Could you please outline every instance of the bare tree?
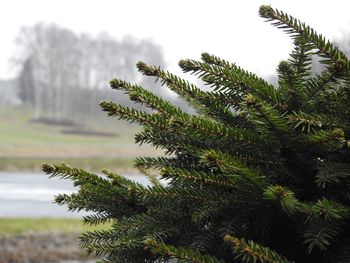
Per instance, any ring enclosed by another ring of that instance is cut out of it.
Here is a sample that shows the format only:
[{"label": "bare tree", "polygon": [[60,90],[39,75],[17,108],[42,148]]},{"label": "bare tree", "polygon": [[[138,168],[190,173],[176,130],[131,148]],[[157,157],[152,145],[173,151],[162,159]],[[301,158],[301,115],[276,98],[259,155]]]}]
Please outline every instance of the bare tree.
[{"label": "bare tree", "polygon": [[[137,79],[135,65],[138,59],[164,67],[165,65],[160,47],[148,40],[139,40],[132,37],[125,37],[121,40],[117,40],[106,33],[101,33],[96,37],[92,37],[86,34],[76,35],[72,31],[53,25],[38,24],[32,27],[24,28],[20,31],[17,41],[20,49],[18,60],[22,67],[19,78],[21,99],[33,105],[36,118],[47,118],[59,121],[74,118],[81,118],[82,112],[86,115],[95,115],[98,110],[96,106],[100,99],[115,96],[108,87],[108,81],[117,76],[136,83],[142,83],[144,79]],[[119,94],[120,99],[124,100],[125,96]]]}]

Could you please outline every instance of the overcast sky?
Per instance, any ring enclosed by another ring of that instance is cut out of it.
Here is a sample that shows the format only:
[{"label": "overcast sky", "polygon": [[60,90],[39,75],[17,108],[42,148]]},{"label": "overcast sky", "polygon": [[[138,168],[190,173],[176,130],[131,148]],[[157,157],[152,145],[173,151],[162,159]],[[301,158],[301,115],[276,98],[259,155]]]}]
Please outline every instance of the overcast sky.
[{"label": "overcast sky", "polygon": [[268,1],[260,0],[218,0],[214,1],[180,0],[130,0],[124,1],[110,0],[4,0],[0,2],[1,13],[0,18],[1,37],[0,60],[0,78],[11,78],[16,72],[9,67],[9,60],[15,51],[14,39],[22,26],[31,26],[38,22],[55,23],[79,33],[84,32],[94,35],[101,31],[105,31],[118,38],[129,35],[139,38],[151,39],[162,46],[169,69],[178,73],[176,69],[178,60],[185,58],[198,58],[203,51],[215,54],[234,62],[243,67],[260,75],[273,74],[279,61],[287,57],[291,47],[291,41],[283,32],[271,26],[258,16],[259,5],[269,4],[273,7],[281,9],[305,22],[330,39],[335,39],[350,33],[350,0],[272,0]]}]

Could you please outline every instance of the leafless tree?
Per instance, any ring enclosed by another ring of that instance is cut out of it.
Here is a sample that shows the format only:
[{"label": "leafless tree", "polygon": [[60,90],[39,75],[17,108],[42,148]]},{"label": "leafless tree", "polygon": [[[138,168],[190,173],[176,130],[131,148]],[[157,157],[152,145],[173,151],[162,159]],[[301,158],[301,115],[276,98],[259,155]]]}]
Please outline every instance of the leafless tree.
[{"label": "leafless tree", "polygon": [[[129,36],[118,40],[103,32],[95,37],[84,34],[78,35],[67,29],[54,25],[38,24],[32,27],[23,28],[18,35],[17,41],[19,48],[17,60],[21,66],[21,72],[19,77],[20,93],[22,100],[33,105],[36,118],[47,118],[59,121],[75,118],[80,120],[83,112],[85,116],[95,115],[98,110],[97,105],[99,100],[116,95],[108,87],[109,80],[115,77],[119,77],[135,83],[142,83],[145,79],[137,79],[135,65],[138,60],[143,60],[150,63],[164,67],[165,65],[161,49],[150,40],[139,40]],[[126,97],[119,94],[121,101]]]}]

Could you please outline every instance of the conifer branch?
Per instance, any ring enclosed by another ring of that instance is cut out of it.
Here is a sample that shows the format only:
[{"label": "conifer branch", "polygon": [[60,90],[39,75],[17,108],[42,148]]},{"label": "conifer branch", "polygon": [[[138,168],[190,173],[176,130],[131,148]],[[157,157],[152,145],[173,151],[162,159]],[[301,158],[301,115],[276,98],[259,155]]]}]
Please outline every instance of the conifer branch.
[{"label": "conifer branch", "polygon": [[311,213],[319,218],[323,219],[327,221],[338,220],[344,220],[348,218],[350,214],[350,208],[343,205],[332,200],[326,199],[327,198],[323,198],[319,200],[318,199],[316,203],[311,206]]},{"label": "conifer branch", "polygon": [[247,166],[243,163],[235,159],[228,155],[218,151],[211,150],[203,153],[202,161],[209,166],[214,164],[218,168],[225,173],[228,173],[240,175],[242,177],[235,177],[236,180],[240,180],[239,179],[247,181],[254,185],[258,186],[258,188],[262,189],[266,183],[266,177],[259,172],[252,169]]},{"label": "conifer branch", "polygon": [[294,39],[294,48],[290,56],[289,62],[292,64],[296,73],[302,80],[306,80],[310,78],[311,77],[311,73],[312,55],[315,53],[312,45],[306,41],[304,37],[300,36]]},{"label": "conifer branch", "polygon": [[191,156],[187,155],[182,157],[180,156],[170,158],[160,157],[140,157],[136,158],[134,163],[135,167],[143,167],[147,169],[152,168],[158,169],[165,168],[184,168],[184,169],[188,168],[193,167],[198,164],[199,158],[195,156]]},{"label": "conifer branch", "polygon": [[173,262],[181,262],[185,263],[186,262],[191,263],[189,262],[196,263],[224,263],[223,261],[219,260],[214,257],[211,257],[206,255],[202,255],[199,253],[192,250],[187,249],[179,247],[176,247],[162,243],[159,243],[152,239],[146,239],[144,242],[145,246],[149,249],[155,254],[161,255],[163,260],[170,260]]},{"label": "conifer branch", "polygon": [[[138,69],[144,74],[148,76],[152,76],[156,77],[156,82],[159,78],[161,85],[167,85],[171,90],[175,92],[181,96],[187,101],[196,109],[200,112],[208,115],[215,118],[219,116],[230,119],[232,118],[232,114],[226,106],[227,104],[226,97],[225,97],[218,93],[211,93],[203,91],[194,85],[182,79],[177,76],[166,71],[162,70],[158,67],[146,65],[146,64],[142,62],[138,62],[137,65]],[[218,97],[220,97],[221,103]]]},{"label": "conifer branch", "polygon": [[259,115],[262,120],[269,126],[272,132],[278,139],[281,145],[285,145],[289,139],[286,137],[291,135],[291,131],[288,124],[282,116],[282,114],[275,109],[269,105],[264,103],[257,98],[253,94],[248,94],[245,99],[245,104],[248,107],[254,108]]},{"label": "conifer branch", "polygon": [[208,172],[192,170],[188,170],[176,168],[164,168],[160,171],[162,178],[175,180],[180,178],[186,180],[192,181],[196,183],[201,183],[205,184],[231,188],[237,187],[235,180],[237,176],[229,174],[224,174],[218,173],[216,174],[212,172]]},{"label": "conifer branch", "polygon": [[294,129],[299,130],[303,132],[309,133],[315,131],[323,129],[335,128],[335,126],[336,120],[331,117],[327,116],[323,114],[319,114],[315,115],[307,113],[308,112],[299,111],[297,112],[293,112],[287,116],[288,120],[288,122],[292,125]]},{"label": "conifer branch", "polygon": [[81,169],[73,168],[64,163],[60,165],[43,164],[42,168],[43,172],[44,172],[52,177],[59,177],[62,179],[69,179],[73,181],[74,181],[75,185],[78,186],[88,182],[91,183],[98,184],[102,186],[109,186],[111,183],[107,180],[95,174],[85,171]]},{"label": "conifer branch", "polygon": [[316,183],[318,187],[323,189],[330,186],[344,182],[348,178],[350,178],[350,164],[344,164],[327,161],[325,162],[321,163],[318,168],[318,171],[315,178],[315,183]]},{"label": "conifer branch", "polygon": [[336,128],[337,129],[329,130],[322,130],[307,134],[307,135],[302,136],[302,138],[305,144],[305,147],[310,147],[316,150],[321,151],[330,151],[339,150],[343,148],[345,146],[346,142],[344,135],[344,131],[342,129]]},{"label": "conifer branch", "polygon": [[299,200],[297,200],[294,193],[288,189],[284,187],[277,185],[270,185],[265,189],[264,194],[264,198],[275,203],[282,208],[282,210],[288,214],[288,215],[292,215],[297,212],[301,210],[302,205]]},{"label": "conifer branch", "polygon": [[187,59],[188,60],[182,60],[178,63],[184,72],[192,72],[197,75],[205,81],[213,85],[217,91],[229,94],[233,100],[241,101],[243,99],[242,94],[249,92],[267,101],[273,105],[279,104],[278,93],[273,86],[261,81],[253,75],[249,74],[237,67],[231,67],[227,69],[222,67],[201,62]]},{"label": "conifer branch", "polygon": [[307,98],[303,86],[303,81],[300,75],[298,74],[290,63],[285,61],[281,61],[278,67],[278,71],[280,91],[284,97],[284,109],[289,112],[298,110],[302,107],[307,105]]},{"label": "conifer branch", "polygon": [[111,221],[112,214],[108,212],[104,212],[102,213],[89,215],[83,216],[83,221],[85,224],[94,225],[102,224],[107,222]]},{"label": "conifer branch", "polygon": [[110,81],[111,88],[118,90],[125,90],[129,96],[131,100],[146,105],[150,108],[162,113],[167,114],[173,115],[183,113],[179,108],[174,106],[169,102],[162,99],[150,92],[138,85],[133,85],[125,81],[117,79],[114,79]]},{"label": "conifer branch", "polygon": [[326,91],[330,88],[332,83],[336,82],[335,76],[330,72],[326,71],[323,72],[311,78],[306,81],[305,86],[308,96],[309,97],[319,96],[319,94]]},{"label": "conifer branch", "polygon": [[227,234],[224,239],[232,246],[233,253],[237,255],[236,258],[240,258],[244,262],[249,263],[249,262],[272,263],[291,263],[294,261],[290,261],[281,256],[267,247],[262,246],[252,241],[248,241],[248,242],[243,239],[239,239],[231,236]]},{"label": "conifer branch", "polygon": [[157,127],[162,128],[166,127],[166,122],[156,114],[150,114],[127,107],[122,106],[122,105],[111,102],[106,101],[102,101],[100,104],[102,110],[107,112],[109,117],[110,116],[117,116],[120,118],[118,119],[123,119],[128,121],[132,123],[136,122],[140,124],[153,126]]},{"label": "conifer branch", "polygon": [[313,252],[316,247],[322,251],[326,251],[328,246],[329,246],[331,241],[340,231],[339,225],[335,225],[331,223],[324,223],[318,222],[318,225],[314,224],[305,230],[304,235],[304,244],[308,244],[308,251],[309,253]]},{"label": "conifer branch", "polygon": [[203,110],[203,107],[197,100],[198,97],[205,97],[205,92],[204,92],[194,85],[168,72],[162,70],[158,67],[148,65],[142,62],[138,62],[137,65],[138,70],[147,76],[152,76],[156,77],[156,81],[160,80],[161,85],[167,85],[171,90],[175,92],[181,96],[193,106],[197,109]]},{"label": "conifer branch", "polygon": [[273,86],[263,79],[254,74],[243,69],[235,64],[234,64],[216,56],[208,54],[209,53],[202,53],[201,57],[204,62],[212,65],[216,65],[224,68],[227,69],[236,70],[239,75],[243,75],[244,76],[248,79],[252,79],[258,86],[258,84],[265,87],[269,87],[270,91],[271,92],[274,88]]},{"label": "conifer branch", "polygon": [[273,25],[283,29],[286,33],[290,34],[295,38],[301,36],[310,43],[312,43],[323,55],[331,60],[338,65],[339,69],[345,68],[348,72],[350,69],[350,63],[346,55],[337,48],[328,40],[326,40],[324,36],[317,34],[315,30],[291,16],[281,11],[272,8],[271,6],[264,5],[260,7],[259,13],[261,17],[269,19],[266,21],[275,21]]},{"label": "conifer branch", "polygon": [[186,199],[189,200],[204,202],[210,199],[209,193],[193,188],[188,188],[170,187],[160,186],[146,187],[137,186],[139,187],[131,187],[128,189],[130,193],[136,194],[142,197],[147,200],[160,200],[167,199],[175,201],[178,201]]}]

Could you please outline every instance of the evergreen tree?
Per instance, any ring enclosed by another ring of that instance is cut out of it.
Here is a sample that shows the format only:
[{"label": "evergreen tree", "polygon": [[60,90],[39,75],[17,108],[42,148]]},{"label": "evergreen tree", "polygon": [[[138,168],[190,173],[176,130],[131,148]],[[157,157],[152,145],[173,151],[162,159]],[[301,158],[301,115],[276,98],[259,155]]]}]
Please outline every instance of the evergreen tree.
[{"label": "evergreen tree", "polygon": [[[154,112],[148,113],[106,101],[101,102],[101,108],[109,114],[143,126],[144,130],[135,136],[136,143],[148,143],[166,150],[166,157],[136,159],[135,166],[145,170],[157,169],[164,182],[153,178],[151,186],[144,186],[110,171],[102,171],[107,176],[100,176],[64,165],[43,165],[46,174],[72,180],[80,191],[70,195],[63,194],[56,197],[56,203],[67,204],[70,210],[89,210],[94,214],[83,219],[89,224],[97,224],[107,221],[113,222],[109,230],[89,232],[83,235],[81,241],[83,247],[98,255],[104,255],[102,262],[317,262],[350,262],[350,254],[350,64],[349,59],[331,43],[308,26],[283,12],[274,9],[269,6],[261,6],[259,15],[282,29],[293,38],[295,46],[287,61],[282,61],[278,66],[278,88],[233,64],[215,56],[203,52],[202,61],[182,60],[179,64],[183,71],[193,73],[210,86],[213,91],[204,91],[159,67],[138,63],[137,67],[144,75],[152,76],[181,96],[195,108],[198,114],[192,115],[183,111],[139,86],[117,79],[110,82],[112,88],[125,91],[131,100],[150,107]],[[311,73],[312,56],[319,56],[326,70],[316,75]]]}]

